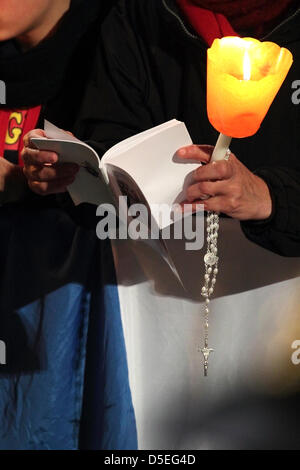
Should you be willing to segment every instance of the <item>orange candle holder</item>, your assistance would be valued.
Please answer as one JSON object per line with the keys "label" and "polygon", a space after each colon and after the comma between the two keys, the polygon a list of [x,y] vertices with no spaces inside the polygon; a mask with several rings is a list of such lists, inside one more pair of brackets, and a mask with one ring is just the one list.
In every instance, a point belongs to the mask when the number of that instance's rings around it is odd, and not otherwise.
{"label": "orange candle holder", "polygon": [[241,138],[252,136],[257,132],[274,99],[286,77],[293,62],[293,57],[290,51],[271,42],[262,42],[252,38],[226,37],[215,40],[208,52],[207,79],[207,109],[209,121],[215,129],[226,137],[221,138],[223,150],[229,144],[232,137]]}

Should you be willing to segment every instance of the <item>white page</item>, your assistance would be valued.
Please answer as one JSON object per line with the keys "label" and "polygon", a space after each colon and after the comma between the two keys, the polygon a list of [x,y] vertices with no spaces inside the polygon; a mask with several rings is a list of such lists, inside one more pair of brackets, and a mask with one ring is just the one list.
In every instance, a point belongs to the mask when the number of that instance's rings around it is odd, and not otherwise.
{"label": "white page", "polygon": [[146,130],[140,133],[130,137],[118,143],[109,149],[105,154],[102,159],[103,165],[116,155],[119,155],[125,151],[139,144],[157,134],[167,129],[167,128],[177,126],[179,122],[175,119],[169,121],[155,127]]}
{"label": "white page", "polygon": [[53,139],[57,140],[60,139],[65,141],[69,141],[73,142],[82,143],[80,140],[73,135],[59,128],[46,119],[44,122],[44,129],[45,133],[49,139]]}
{"label": "white page", "polygon": [[179,148],[184,146],[191,145],[192,141],[184,123],[174,120],[143,133],[140,140],[131,138],[124,142],[123,146],[115,147],[111,152],[107,152],[103,159],[103,170],[107,179],[108,177],[105,165],[112,164],[126,171],[135,181],[143,193],[149,205],[158,204],[167,204],[169,207],[169,217],[165,219],[162,224],[153,212],[153,215],[161,229],[166,227],[173,223],[171,216],[171,211],[174,204],[183,201],[185,197],[183,190],[185,180],[195,169],[199,167],[199,163],[174,161],[174,155]]}

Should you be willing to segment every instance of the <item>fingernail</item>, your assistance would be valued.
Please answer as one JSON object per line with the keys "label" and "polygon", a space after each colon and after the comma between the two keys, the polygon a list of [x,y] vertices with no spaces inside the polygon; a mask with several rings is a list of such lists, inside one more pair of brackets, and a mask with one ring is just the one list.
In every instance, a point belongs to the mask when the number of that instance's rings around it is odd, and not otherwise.
{"label": "fingernail", "polygon": [[186,149],[182,148],[183,149],[179,149],[177,152],[178,155],[181,156],[185,156],[187,152]]}

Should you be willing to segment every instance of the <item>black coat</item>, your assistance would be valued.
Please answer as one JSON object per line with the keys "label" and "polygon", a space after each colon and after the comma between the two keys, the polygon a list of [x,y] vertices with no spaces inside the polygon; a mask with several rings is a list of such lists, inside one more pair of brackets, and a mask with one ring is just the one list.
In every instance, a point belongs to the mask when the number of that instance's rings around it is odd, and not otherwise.
{"label": "black coat", "polygon": [[[88,89],[82,111],[79,132],[86,140],[90,140],[100,154],[122,139],[168,120],[175,118],[185,122],[194,142],[200,144],[215,144],[218,135],[208,121],[206,109],[206,63],[207,45],[186,22],[177,7],[175,0],[121,0],[104,22],[98,48],[98,55],[93,77]],[[267,182],[273,198],[273,214],[269,220],[261,222],[242,222],[242,228],[249,239],[266,248],[286,256],[300,256],[300,105],[292,104],[293,82],[300,78],[300,8],[264,38],[290,49],[294,57],[294,63],[259,132],[251,138],[233,140],[231,149],[244,164]]]}
{"label": "black coat", "polygon": [[[97,42],[102,21],[117,0],[72,0],[71,7],[61,20],[55,33],[35,47],[23,53],[15,40],[0,42],[0,79],[6,83],[6,105],[1,105],[0,109],[18,109],[34,107],[41,105],[41,113],[37,127],[43,128],[45,118],[63,129],[76,133],[78,137],[82,137],[78,129],[80,122],[80,110],[84,94],[91,72],[97,48]],[[61,209],[78,224],[95,231],[95,208],[85,205],[75,208],[68,194],[43,197],[28,192],[25,199],[14,206],[43,207],[52,207]]]}

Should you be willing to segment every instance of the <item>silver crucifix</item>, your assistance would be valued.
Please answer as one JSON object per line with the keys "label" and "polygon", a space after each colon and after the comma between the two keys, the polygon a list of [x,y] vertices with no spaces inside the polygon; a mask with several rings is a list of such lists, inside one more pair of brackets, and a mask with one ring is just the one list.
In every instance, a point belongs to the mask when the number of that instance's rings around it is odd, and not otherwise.
{"label": "silver crucifix", "polygon": [[207,377],[208,373],[208,361],[210,353],[214,351],[214,349],[210,348],[209,349],[206,345],[204,348],[199,351],[202,352],[202,353],[204,357],[204,376]]}

